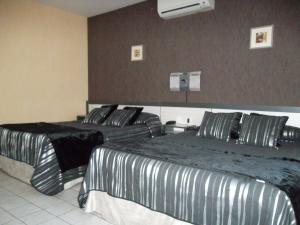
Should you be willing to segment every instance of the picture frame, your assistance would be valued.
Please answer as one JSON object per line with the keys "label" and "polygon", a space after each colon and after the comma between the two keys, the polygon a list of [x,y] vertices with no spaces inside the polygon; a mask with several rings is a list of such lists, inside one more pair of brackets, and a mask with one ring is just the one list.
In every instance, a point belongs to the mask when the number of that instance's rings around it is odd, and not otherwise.
{"label": "picture frame", "polygon": [[267,25],[269,26],[256,27],[251,29],[250,36],[250,49],[270,48],[274,47],[273,46],[273,35],[274,25]]}
{"label": "picture frame", "polygon": [[143,46],[144,45],[135,45],[131,47],[131,61],[142,61],[144,58],[143,49],[144,51]]}

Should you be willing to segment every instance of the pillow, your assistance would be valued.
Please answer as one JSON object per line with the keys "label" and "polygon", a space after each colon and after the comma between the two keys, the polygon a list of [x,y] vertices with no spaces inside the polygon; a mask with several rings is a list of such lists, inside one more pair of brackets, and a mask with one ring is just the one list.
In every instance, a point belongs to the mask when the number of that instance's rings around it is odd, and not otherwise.
{"label": "pillow", "polygon": [[281,142],[287,142],[292,143],[300,140],[300,128],[291,126],[285,126],[279,140]]}
{"label": "pillow", "polygon": [[[293,143],[300,140],[300,128],[292,126],[286,126],[284,127],[279,139],[279,142]],[[262,115],[264,114],[252,113],[249,115]]]}
{"label": "pillow", "polygon": [[208,112],[206,111],[199,129],[197,136],[217,139],[227,141],[238,137],[239,122],[242,116],[242,113],[237,112],[233,113],[216,113]]}
{"label": "pillow", "polygon": [[132,125],[137,119],[141,113],[143,109],[143,107],[129,107],[127,106],[122,109],[129,110],[127,109],[132,110],[136,111],[135,112],[135,113],[131,119],[129,120],[128,125]]}
{"label": "pillow", "polygon": [[82,122],[83,123],[87,123],[100,124],[119,106],[117,105],[105,105],[100,108],[96,108],[91,111],[84,119]]}
{"label": "pillow", "polygon": [[288,116],[280,116],[282,117],[275,116],[271,116],[256,114],[250,115],[244,114],[242,122],[242,125],[239,140],[238,142],[241,144],[246,144],[258,146],[262,147],[266,147],[277,148],[278,140],[288,119]]}
{"label": "pillow", "polygon": [[117,109],[118,107],[118,105],[116,104],[112,105],[104,105],[100,107],[103,108],[110,108],[110,109],[109,113],[105,116],[105,119],[107,119],[111,113]]}
{"label": "pillow", "polygon": [[82,122],[82,123],[86,123],[101,124],[105,119],[108,114],[109,114],[110,108],[95,108],[88,114]]}
{"label": "pillow", "polygon": [[145,112],[141,112],[141,113],[134,123],[134,125],[146,124],[148,121],[155,120],[160,121],[159,118],[159,116],[155,114]]}
{"label": "pillow", "polygon": [[107,118],[103,124],[103,125],[108,126],[124,127],[124,126],[128,124],[129,120],[133,117],[136,112],[135,110],[126,110],[122,109],[124,110],[116,110]]}

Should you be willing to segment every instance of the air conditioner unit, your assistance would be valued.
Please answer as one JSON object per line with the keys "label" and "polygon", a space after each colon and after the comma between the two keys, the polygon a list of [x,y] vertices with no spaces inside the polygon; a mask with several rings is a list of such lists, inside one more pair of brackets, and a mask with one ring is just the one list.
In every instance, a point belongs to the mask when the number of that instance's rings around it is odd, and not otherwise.
{"label": "air conditioner unit", "polygon": [[215,7],[215,0],[158,0],[157,6],[158,8],[158,14],[164,19],[169,19],[173,18],[192,14],[200,12],[204,12],[206,11],[213,10]]}

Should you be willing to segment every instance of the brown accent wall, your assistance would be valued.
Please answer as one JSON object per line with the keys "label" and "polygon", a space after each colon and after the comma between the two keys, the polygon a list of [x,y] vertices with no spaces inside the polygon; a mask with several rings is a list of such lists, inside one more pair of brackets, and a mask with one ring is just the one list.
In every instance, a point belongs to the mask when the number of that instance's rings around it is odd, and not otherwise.
{"label": "brown accent wall", "polygon": [[[134,102],[185,102],[185,97],[183,93],[174,93],[169,91],[169,72],[203,70],[201,81],[201,92],[189,93],[189,102],[236,104],[288,106],[300,106],[300,2],[296,0],[216,0],[216,10],[171,20],[164,20],[158,17],[155,0],[150,0],[142,3],[88,19],[89,95],[89,101]],[[251,27],[261,26],[274,24],[274,47],[270,49],[249,50],[250,32]],[[145,48],[146,59],[141,62],[130,62],[130,47],[136,44],[143,44]]]}
{"label": "brown accent wall", "polygon": [[59,121],[74,120],[76,116],[85,113],[85,102],[88,96],[88,74],[87,51],[87,18],[48,6],[44,5],[32,0],[0,0],[0,124],[5,123],[16,123],[46,121],[50,122]]}

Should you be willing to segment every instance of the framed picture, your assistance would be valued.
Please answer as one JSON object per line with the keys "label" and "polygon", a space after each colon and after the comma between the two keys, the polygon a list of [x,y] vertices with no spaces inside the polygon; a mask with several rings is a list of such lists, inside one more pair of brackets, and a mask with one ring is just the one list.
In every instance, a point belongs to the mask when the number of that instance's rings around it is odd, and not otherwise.
{"label": "framed picture", "polygon": [[273,45],[273,30],[274,26],[272,25],[268,26],[252,28],[251,30],[250,39],[250,49],[267,48],[271,48]]}
{"label": "framed picture", "polygon": [[132,46],[131,49],[131,61],[142,61],[143,59],[143,45],[134,45],[136,46]]}

